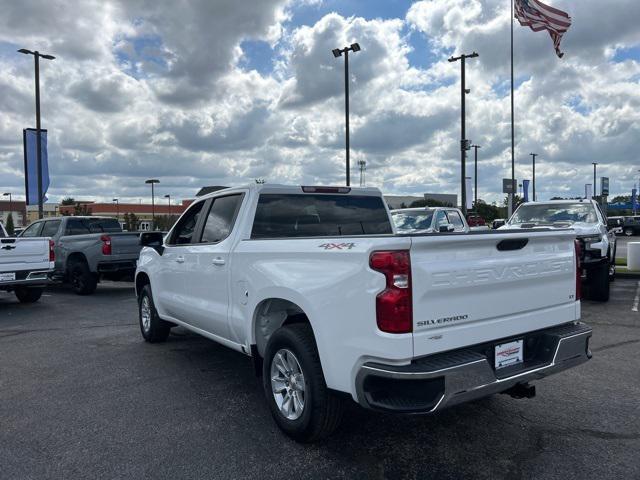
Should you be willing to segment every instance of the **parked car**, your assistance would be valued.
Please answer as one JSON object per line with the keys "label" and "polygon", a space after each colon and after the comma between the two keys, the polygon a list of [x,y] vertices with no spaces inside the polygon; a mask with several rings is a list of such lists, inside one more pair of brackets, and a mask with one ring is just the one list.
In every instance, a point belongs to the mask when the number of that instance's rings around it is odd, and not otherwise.
{"label": "parked car", "polygon": [[497,229],[501,227],[506,224],[506,219],[494,219],[492,223],[492,229]]}
{"label": "parked car", "polygon": [[640,234],[640,216],[627,216],[623,218],[623,224],[622,228],[625,236],[632,236]]}
{"label": "parked car", "polygon": [[49,238],[27,239],[18,239],[9,237],[3,225],[0,223],[0,290],[14,293],[21,303],[32,303],[39,300],[48,282],[48,275],[53,271],[54,261],[53,243]]}
{"label": "parked car", "polygon": [[76,293],[82,295],[92,294],[101,278],[112,280],[132,280],[141,248],[139,244],[139,232],[123,232],[120,224],[115,218],[91,216],[66,216],[68,217],[50,218],[34,222],[23,231],[19,238],[50,237],[54,242],[56,263],[53,278],[58,281],[68,282]]}
{"label": "parked car", "polygon": [[617,235],[624,233],[624,217],[617,216],[615,217],[607,217],[607,225],[608,229]]}
{"label": "parked car", "polygon": [[467,217],[467,224],[471,227],[483,227],[487,224],[486,223],[485,219],[479,215],[475,214],[468,214]]}
{"label": "parked car", "polygon": [[455,208],[435,207],[427,207],[423,208],[413,208],[392,210],[391,214],[397,233],[437,233],[468,232],[469,228],[460,210]]}
{"label": "parked car", "polygon": [[535,390],[528,382],[585,362],[591,357],[589,346],[590,328],[579,321],[581,289],[574,231],[568,230],[455,233],[448,235],[394,234],[391,218],[379,189],[334,187],[304,187],[258,184],[223,190],[196,199],[165,238],[156,233],[143,233],[135,286],[138,299],[140,331],[146,342],[166,341],[172,327],[177,324],[253,358],[256,373],[261,374],[266,400],[277,425],[295,440],[309,442],[329,435],[339,423],[345,402],[349,397],[364,407],[380,411],[402,413],[432,413],[455,404],[503,391],[520,398],[533,396]]}
{"label": "parked car", "polygon": [[607,220],[596,200],[559,200],[546,202],[526,203],[518,207],[503,229],[570,228],[574,230],[581,246],[581,263],[585,279],[589,283],[591,296],[594,300],[605,301],[609,299],[610,282],[615,279],[616,267],[615,263],[616,249],[616,236],[608,226]]}

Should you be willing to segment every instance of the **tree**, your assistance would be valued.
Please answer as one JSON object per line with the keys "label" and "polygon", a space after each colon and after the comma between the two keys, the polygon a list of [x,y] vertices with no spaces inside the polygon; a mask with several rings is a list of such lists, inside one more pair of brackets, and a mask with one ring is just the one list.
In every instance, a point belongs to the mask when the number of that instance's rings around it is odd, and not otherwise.
{"label": "tree", "polygon": [[137,216],[133,213],[125,213],[123,219],[124,217],[125,229],[128,231],[136,231],[138,230],[139,220]]}
{"label": "tree", "polygon": [[478,198],[477,206],[476,204],[473,211],[483,218],[488,222],[491,222],[497,218],[505,218],[506,214],[505,210],[494,205],[489,205],[484,201]]}
{"label": "tree", "polygon": [[78,202],[76,202],[74,206],[74,211],[73,215],[76,216],[90,216],[91,214],[91,210],[87,204],[82,204]]}
{"label": "tree", "polygon": [[66,197],[61,201],[61,205],[65,206],[69,206],[77,204],[76,203],[73,197]]}
{"label": "tree", "polygon": [[13,217],[11,212],[9,212],[6,223],[6,228],[7,232],[11,237],[12,235],[13,237],[15,228],[14,225]]}

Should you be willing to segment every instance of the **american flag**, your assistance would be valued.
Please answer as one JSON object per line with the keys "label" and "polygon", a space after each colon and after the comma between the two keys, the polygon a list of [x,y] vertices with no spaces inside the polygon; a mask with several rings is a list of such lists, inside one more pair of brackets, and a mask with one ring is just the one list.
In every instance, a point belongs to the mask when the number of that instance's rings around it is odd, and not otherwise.
{"label": "american flag", "polygon": [[560,43],[564,34],[571,25],[571,18],[567,13],[547,5],[537,0],[515,0],[515,17],[519,22],[521,26],[528,26],[535,32],[547,30],[552,38],[557,55],[562,58],[564,54],[560,50]]}

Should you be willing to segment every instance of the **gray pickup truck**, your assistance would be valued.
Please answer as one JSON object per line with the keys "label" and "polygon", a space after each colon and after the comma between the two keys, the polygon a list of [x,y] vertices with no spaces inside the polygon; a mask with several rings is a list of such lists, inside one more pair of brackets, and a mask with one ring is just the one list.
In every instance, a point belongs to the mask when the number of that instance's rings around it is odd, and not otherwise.
{"label": "gray pickup truck", "polygon": [[49,237],[54,241],[55,261],[55,269],[52,275],[53,280],[68,282],[77,294],[86,295],[94,292],[100,279],[117,280],[132,280],[141,248],[138,232],[123,232],[120,224],[115,218],[88,216],[71,216],[39,220],[28,226],[21,234],[20,238],[39,237]]}

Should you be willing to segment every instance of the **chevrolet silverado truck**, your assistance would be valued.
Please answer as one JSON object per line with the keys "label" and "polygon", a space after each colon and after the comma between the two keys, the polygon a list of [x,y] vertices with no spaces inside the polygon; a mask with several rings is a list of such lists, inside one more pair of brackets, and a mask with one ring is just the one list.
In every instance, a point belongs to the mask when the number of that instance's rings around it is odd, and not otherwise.
{"label": "chevrolet silverado truck", "polygon": [[519,398],[534,396],[535,386],[528,383],[581,364],[590,358],[591,328],[580,322],[580,246],[571,230],[482,231],[465,233],[399,234],[394,231],[390,214],[379,190],[371,188],[286,186],[265,184],[222,190],[195,200],[165,238],[159,233],[142,233],[142,249],[135,278],[140,330],[146,342],[163,342],[176,324],[253,358],[256,373],[261,375],[266,400],[277,425],[296,441],[312,442],[328,435],[338,426],[345,403],[352,400],[369,409],[400,413],[433,413],[456,404],[503,391]]}
{"label": "chevrolet silverado truck", "polygon": [[616,254],[616,236],[614,232],[616,227],[610,228],[606,217],[596,200],[586,200],[563,200],[543,202],[533,202],[521,204],[516,210],[503,229],[571,228],[575,233],[581,245],[581,263],[584,280],[588,287],[588,293],[590,298],[597,301],[609,301],[610,283],[615,280],[616,268],[615,260]]}
{"label": "chevrolet silverado truck", "polygon": [[68,217],[49,218],[32,223],[21,233],[20,238],[30,238],[49,237],[53,240],[56,260],[52,278],[57,281],[68,282],[78,295],[88,295],[94,292],[100,279],[117,280],[132,280],[141,247],[139,243],[139,232],[123,232],[120,224],[115,218],[91,216],[66,216]]}
{"label": "chevrolet silverado truck", "polygon": [[4,228],[0,223],[0,290],[14,293],[18,300],[22,303],[33,303],[39,300],[48,282],[48,276],[53,271],[55,256],[53,248],[53,243],[49,238],[27,239],[10,238]]}

